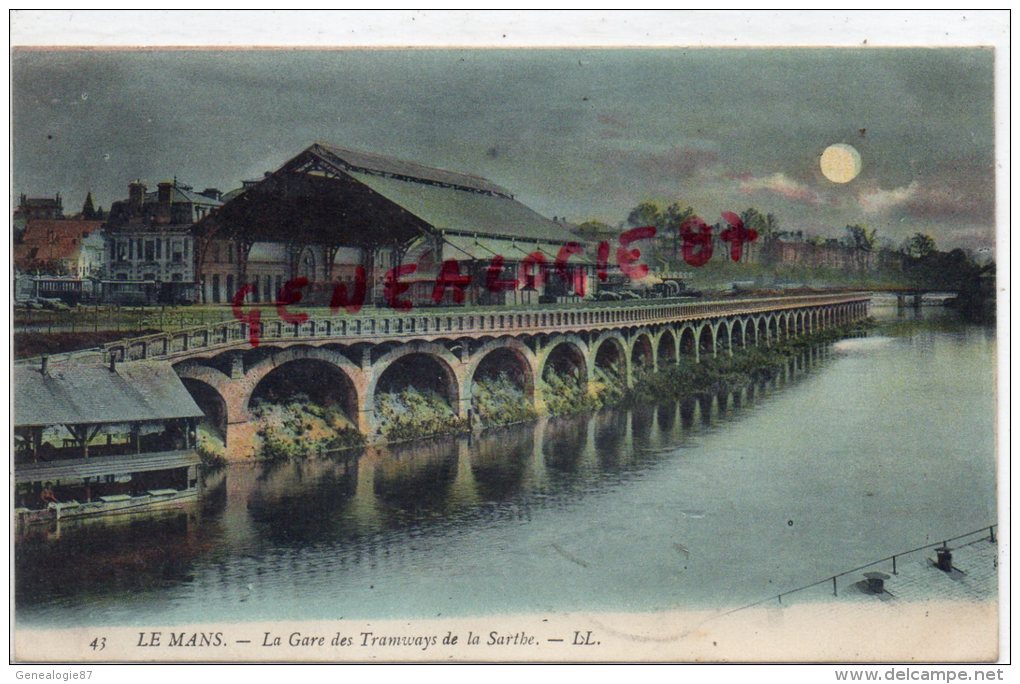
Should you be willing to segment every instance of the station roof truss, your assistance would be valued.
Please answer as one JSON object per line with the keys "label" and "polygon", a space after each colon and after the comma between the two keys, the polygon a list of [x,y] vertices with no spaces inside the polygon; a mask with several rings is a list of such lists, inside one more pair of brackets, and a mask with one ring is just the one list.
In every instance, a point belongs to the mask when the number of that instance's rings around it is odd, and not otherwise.
{"label": "station roof truss", "polygon": [[351,246],[364,248],[407,245],[416,238],[457,235],[560,244],[578,239],[562,224],[549,220],[516,200],[509,191],[481,177],[433,168],[389,157],[316,143],[258,182],[233,195],[221,208],[194,226],[195,235],[211,239],[230,239],[245,242],[279,241]]}

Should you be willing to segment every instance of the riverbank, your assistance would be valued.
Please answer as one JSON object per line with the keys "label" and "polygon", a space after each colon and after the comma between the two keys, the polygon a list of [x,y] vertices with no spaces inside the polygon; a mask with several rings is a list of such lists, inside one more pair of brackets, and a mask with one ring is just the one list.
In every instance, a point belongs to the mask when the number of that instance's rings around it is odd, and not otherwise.
{"label": "riverbank", "polygon": [[[572,375],[548,371],[540,381],[542,401],[537,410],[525,394],[519,381],[504,372],[478,379],[473,385],[472,416],[458,417],[443,396],[425,388],[409,387],[398,392],[381,392],[376,401],[380,440],[373,440],[360,433],[336,406],[319,406],[301,394],[281,403],[261,402],[252,409],[257,428],[255,450],[257,460],[272,461],[302,458],[312,454],[360,448],[370,441],[393,444],[446,435],[484,432],[490,429],[535,421],[540,416],[562,416],[586,413],[613,406],[629,407],[669,400],[696,398],[738,391],[753,384],[773,379],[790,358],[811,348],[848,337],[863,335],[876,324],[870,319],[781,341],[766,347],[748,347],[695,361],[689,357],[660,370],[646,369],[635,371],[633,385],[628,388],[624,373],[616,367],[599,368],[589,384]],[[217,466],[225,462],[222,442],[210,431],[201,432],[199,452],[207,465]]]}

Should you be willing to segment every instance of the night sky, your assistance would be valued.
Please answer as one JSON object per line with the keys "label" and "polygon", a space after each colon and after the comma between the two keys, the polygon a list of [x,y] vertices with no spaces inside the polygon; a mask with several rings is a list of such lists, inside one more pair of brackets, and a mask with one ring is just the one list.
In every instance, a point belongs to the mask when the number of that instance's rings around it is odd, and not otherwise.
{"label": "night sky", "polygon": [[[227,191],[278,167],[317,140],[488,177],[544,215],[617,224],[642,199],[688,202],[711,223],[724,211],[755,207],[776,214],[781,228],[838,237],[847,223],[865,223],[896,243],[917,231],[932,233],[940,247],[986,248],[994,243],[993,51],[989,49],[850,49],[409,50],[269,51],[15,51],[12,60],[13,191],[39,197],[62,193],[66,212],[77,211],[89,189],[102,207],[127,196],[127,183],[136,177],[154,184],[176,176],[181,183]],[[856,179],[842,186],[828,181],[819,171],[819,154],[832,143],[850,143],[860,152],[864,169]]]}

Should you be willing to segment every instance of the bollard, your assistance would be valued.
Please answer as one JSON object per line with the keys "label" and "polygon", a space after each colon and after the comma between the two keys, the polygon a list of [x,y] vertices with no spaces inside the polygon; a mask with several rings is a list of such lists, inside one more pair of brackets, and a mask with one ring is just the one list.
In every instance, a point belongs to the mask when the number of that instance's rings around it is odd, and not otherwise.
{"label": "bollard", "polygon": [[936,564],[938,568],[944,572],[951,572],[953,568],[952,565],[952,551],[946,547],[943,547],[936,550],[937,558]]}
{"label": "bollard", "polygon": [[884,582],[890,576],[881,572],[868,572],[863,574],[867,578],[866,591],[872,594],[881,594],[885,593]]}

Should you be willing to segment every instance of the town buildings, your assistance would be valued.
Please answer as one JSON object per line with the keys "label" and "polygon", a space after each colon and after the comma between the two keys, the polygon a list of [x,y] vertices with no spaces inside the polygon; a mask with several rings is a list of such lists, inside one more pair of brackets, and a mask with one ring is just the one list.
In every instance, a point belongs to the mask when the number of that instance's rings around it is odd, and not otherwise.
{"label": "town buildings", "polygon": [[[482,177],[316,142],[273,171],[224,195],[212,187],[199,192],[175,179],[158,183],[153,192],[139,179],[128,184],[128,198],[114,202],[104,223],[89,194],[78,216],[66,220],[60,198],[22,198],[16,216],[27,219],[14,254],[17,271],[102,281],[95,294],[105,302],[129,304],[184,303],[229,304],[239,296],[246,303],[275,302],[287,281],[303,277],[302,302],[327,305],[339,291],[342,303],[358,300],[367,305],[389,305],[398,300],[417,306],[467,304],[517,304],[574,300],[595,294],[600,285],[617,288],[626,279],[617,267],[619,229],[603,236],[581,231],[562,220],[545,218],[519,201],[512,192]],[[800,231],[761,233],[754,242],[743,241],[739,259],[741,263],[853,271],[872,270],[884,262],[878,251],[862,250],[835,239],[807,238]],[[651,246],[634,245],[644,252],[642,259],[662,275],[678,262],[681,235],[660,233]],[[725,222],[711,227],[711,263],[721,264],[732,260],[731,243],[722,239]],[[599,242],[611,243],[601,258],[609,263],[599,263]]]}
{"label": "town buildings", "polygon": [[196,193],[191,186],[178,183],[176,179],[159,183],[155,192],[148,192],[145,184],[136,180],[129,184],[127,199],[112,204],[106,225],[106,277],[103,284],[103,296],[107,301],[126,303],[168,303],[191,302],[196,299],[194,241],[191,234],[191,226],[222,205],[219,191],[213,188]]}
{"label": "town buildings", "polygon": [[57,220],[51,219],[33,219],[28,222],[19,242],[14,245],[14,263],[16,270],[25,273],[45,274],[81,278],[97,277],[102,273],[104,253],[103,221],[72,219]]}

